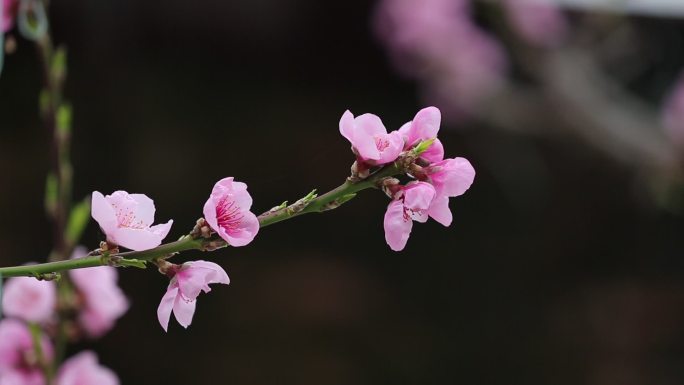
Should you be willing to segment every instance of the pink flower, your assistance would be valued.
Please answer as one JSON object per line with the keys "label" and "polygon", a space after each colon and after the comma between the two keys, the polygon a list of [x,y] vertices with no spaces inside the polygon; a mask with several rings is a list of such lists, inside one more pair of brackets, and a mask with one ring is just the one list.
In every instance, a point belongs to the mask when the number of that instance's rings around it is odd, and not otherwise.
{"label": "pink flower", "polygon": [[405,247],[412,229],[414,220],[423,223],[430,217],[447,226],[451,223],[451,213],[448,207],[448,197],[437,197],[436,192],[434,187],[428,183],[424,182],[411,182],[395,194],[395,198],[389,205],[384,218],[385,239],[390,248],[395,251],[400,251]]}
{"label": "pink flower", "polygon": [[[31,334],[26,324],[16,319],[5,319],[0,322],[0,385],[44,385],[46,382],[40,367],[39,359],[35,351]],[[53,357],[53,349],[48,339],[44,335],[41,341],[43,358],[46,362],[50,362]]]}
{"label": "pink flower", "polygon": [[444,154],[444,149],[442,143],[436,138],[441,124],[441,113],[439,109],[435,107],[428,107],[419,111],[416,115],[413,120],[403,125],[398,131],[402,135],[404,142],[404,150],[408,150],[422,141],[435,139],[434,143],[420,156],[430,162],[442,161]]}
{"label": "pink flower", "polygon": [[54,282],[50,281],[40,281],[34,278],[24,277],[17,277],[7,280],[5,285],[2,300],[2,305],[5,315],[22,319],[28,322],[45,323],[52,317],[56,304],[56,290]]}
{"label": "pink flower", "polygon": [[92,216],[98,223],[105,234],[109,242],[137,251],[146,250],[158,246],[168,233],[174,220],[170,220],[165,224],[151,225],[154,221],[155,208],[153,200],[142,194],[130,194],[124,191],[117,191],[110,195],[104,196],[96,190],[92,196]]}
{"label": "pink flower", "polygon": [[[92,268],[71,270],[70,277],[83,301],[83,306],[78,317],[81,327],[92,337],[100,337],[112,328],[116,320],[128,310],[129,304],[127,299],[117,284],[118,274],[117,268],[106,266]],[[71,259],[82,257],[87,253],[84,247],[77,247]]]}
{"label": "pink flower", "polygon": [[0,33],[5,33],[12,29],[14,25],[15,20],[18,9],[19,1],[17,0],[0,0],[2,2],[0,5],[2,8],[2,17],[0,20]]}
{"label": "pink flower", "polygon": [[90,351],[84,351],[72,357],[63,363],[58,373],[55,384],[58,385],[119,385],[119,380],[114,372],[103,366],[99,365],[96,354]]}
{"label": "pink flower", "polygon": [[247,191],[247,184],[235,181],[233,177],[227,177],[217,182],[213,188],[212,192],[204,207],[203,212],[205,219],[212,229],[218,233],[218,235],[232,246],[243,246],[249,244],[254,238],[258,232],[259,228],[259,222],[256,216],[250,210],[252,203],[252,199],[250,195]]}
{"label": "pink flower", "polygon": [[388,134],[386,129],[378,116],[371,114],[364,114],[354,118],[353,114],[347,110],[342,116],[339,123],[339,129],[341,134],[351,143],[354,150],[357,153],[361,160],[371,165],[380,165],[390,163],[396,160],[402,150],[403,142],[401,135],[395,131]]}
{"label": "pink flower", "polygon": [[455,197],[464,194],[473,183],[475,175],[475,170],[467,159],[459,157],[452,159],[446,159],[432,164],[426,169],[429,181],[434,187],[438,196]]}
{"label": "pink flower", "polygon": [[195,261],[187,262],[179,267],[177,266],[169,274],[173,275],[166,293],[163,297],[157,311],[159,321],[164,330],[167,331],[172,310],[176,319],[180,325],[186,328],[191,324],[196,306],[196,299],[202,290],[207,294],[211,289],[208,284],[216,283],[229,284],[229,278],[226,272],[218,265],[213,262],[201,261]]}

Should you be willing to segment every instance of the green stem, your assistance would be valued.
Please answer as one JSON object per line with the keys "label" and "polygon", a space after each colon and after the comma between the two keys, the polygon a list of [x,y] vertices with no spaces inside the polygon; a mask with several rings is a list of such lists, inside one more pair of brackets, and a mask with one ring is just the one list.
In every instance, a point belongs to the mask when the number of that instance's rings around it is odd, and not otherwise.
{"label": "green stem", "polygon": [[[185,236],[177,241],[161,245],[155,248],[147,250],[90,256],[82,258],[29,265],[0,268],[0,276],[5,277],[30,276],[41,277],[45,274],[54,273],[69,270],[94,267],[112,264],[116,265],[117,261],[123,259],[128,260],[135,259],[145,261],[150,261],[184,251],[191,250],[202,250],[213,241],[218,239],[215,237],[208,239],[201,238],[195,239],[190,236]],[[259,216],[260,227],[264,227],[308,213],[321,212],[334,208],[345,201],[345,198],[362,190],[374,188],[381,179],[401,173],[400,168],[393,164],[384,167],[363,181],[357,182],[347,181],[338,187],[322,195],[304,202],[300,201],[290,206],[267,212]]]}
{"label": "green stem", "polygon": [[376,187],[377,182],[384,178],[393,176],[402,172],[394,163],[383,168],[364,180],[359,182],[352,182],[348,180],[344,183],[336,188],[324,194],[313,199],[301,209],[294,208],[298,203],[277,210],[267,212],[259,216],[260,227],[264,227],[275,223],[301,215],[309,213],[326,211],[331,208],[335,208],[334,204],[345,197],[365,189]]}

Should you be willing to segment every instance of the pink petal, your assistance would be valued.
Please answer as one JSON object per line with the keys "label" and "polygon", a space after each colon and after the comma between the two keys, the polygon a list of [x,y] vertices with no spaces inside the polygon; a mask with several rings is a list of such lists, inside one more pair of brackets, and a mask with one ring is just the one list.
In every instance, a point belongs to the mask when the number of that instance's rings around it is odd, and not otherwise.
{"label": "pink petal", "polygon": [[147,196],[143,194],[129,194],[130,198],[132,198],[135,203],[134,212],[135,217],[139,220],[146,226],[150,226],[154,221],[155,211],[156,211],[154,203],[152,199]]}
{"label": "pink petal", "polygon": [[105,234],[108,234],[118,227],[118,222],[115,210],[112,206],[100,192],[95,191],[92,193],[91,204],[91,215],[100,226]]}
{"label": "pink petal", "polygon": [[343,114],[340,120],[339,125],[339,130],[342,136],[346,138],[348,141],[353,142],[354,134],[354,126],[355,128],[354,119],[354,115],[347,109]]}
{"label": "pink petal", "polygon": [[404,216],[404,206],[402,202],[394,199],[389,205],[384,218],[385,239],[390,248],[395,251],[399,251],[404,248],[410,235],[413,223],[411,219]]}
{"label": "pink petal", "polygon": [[178,295],[175,300],[173,311],[176,319],[180,325],[186,328],[191,324],[195,312],[196,306],[196,300],[184,299],[182,295]]}
{"label": "pink petal", "polygon": [[459,157],[460,158],[447,159],[437,164],[438,167],[441,167],[442,171],[437,173],[433,178],[440,193],[452,197],[460,196],[466,192],[473,183],[475,175],[475,171],[472,165],[467,159]]}
{"label": "pink petal", "polygon": [[[114,231],[111,237],[111,241],[119,245],[135,251],[140,251],[152,249],[160,245],[166,234],[163,233],[165,228],[156,228],[157,232],[155,232],[150,229],[141,229],[121,227]],[[160,225],[154,226],[166,226],[170,227],[171,221],[164,225]],[[165,232],[168,232],[168,228],[166,228]]]}
{"label": "pink petal", "polygon": [[228,277],[224,270],[218,265],[214,263],[203,261],[194,261],[185,263],[175,277],[177,281],[180,291],[185,298],[191,300],[195,300],[201,291],[209,292],[211,290],[208,285],[211,283],[229,283]]}
{"label": "pink petal", "polygon": [[248,210],[252,207],[253,200],[251,196],[247,191],[247,185],[242,182],[233,182],[233,189],[231,193],[232,194],[231,199],[243,210]]}
{"label": "pink petal", "polygon": [[361,132],[365,134],[365,136],[371,137],[381,135],[386,135],[387,131],[384,125],[381,120],[377,115],[367,113],[359,116],[355,119],[356,129]]}
{"label": "pink petal", "polygon": [[396,160],[403,149],[404,141],[402,136],[398,131],[394,131],[389,134],[383,135],[381,139],[387,143],[387,147],[381,150],[380,151],[380,156],[378,160],[374,162],[376,165],[380,165],[390,163]]}
{"label": "pink petal", "polygon": [[177,286],[169,285],[167,291],[164,295],[157,310],[158,319],[162,328],[166,331],[168,331],[168,326],[172,310],[179,290]]}
{"label": "pink petal", "polygon": [[441,124],[441,113],[439,109],[435,107],[428,107],[419,111],[414,118],[412,124],[412,131],[414,141],[421,140],[426,140],[436,138]]}
{"label": "pink petal", "polygon": [[426,160],[430,163],[438,162],[443,160],[444,156],[444,148],[440,140],[436,139],[428,149],[419,156]]}
{"label": "pink petal", "polygon": [[447,227],[452,223],[452,214],[449,208],[449,197],[442,195],[434,199],[431,206],[429,210],[428,209],[429,216],[439,223]]}
{"label": "pink petal", "polygon": [[429,207],[436,194],[434,187],[428,183],[422,182],[415,182],[408,185],[404,188],[404,206],[409,209],[414,211],[427,210]]}
{"label": "pink petal", "polygon": [[207,277],[208,279],[207,283],[214,284],[214,283],[227,284],[231,283],[229,277],[225,270],[219,265],[215,263],[201,260],[189,262],[187,263],[191,263],[193,267],[206,269],[213,270],[213,274]]}
{"label": "pink petal", "polygon": [[241,213],[243,217],[240,222],[239,228],[227,232],[222,229],[217,233],[232,246],[235,247],[244,246],[250,243],[254,239],[258,232],[260,227],[258,219],[255,214],[249,211],[246,211]]}
{"label": "pink petal", "polygon": [[205,203],[203,210],[203,215],[210,228],[218,232],[220,228],[217,222],[217,212],[216,203],[212,195]]}

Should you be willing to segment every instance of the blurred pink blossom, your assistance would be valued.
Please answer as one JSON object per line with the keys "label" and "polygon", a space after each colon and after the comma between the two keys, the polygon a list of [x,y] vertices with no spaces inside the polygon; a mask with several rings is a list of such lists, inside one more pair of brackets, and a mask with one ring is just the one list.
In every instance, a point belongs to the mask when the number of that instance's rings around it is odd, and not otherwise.
{"label": "blurred pink blossom", "polygon": [[115,373],[106,367],[99,365],[96,354],[90,351],[84,351],[72,357],[63,363],[59,370],[56,378],[55,385],[119,385],[119,380]]}
{"label": "blurred pink blossom", "polygon": [[380,165],[390,163],[396,160],[402,150],[404,142],[400,133],[395,131],[388,134],[386,129],[381,120],[378,116],[371,114],[364,114],[355,118],[353,114],[347,110],[342,116],[339,123],[339,129],[341,134],[351,143],[354,150],[358,155],[361,161],[371,165]]}
{"label": "blurred pink blossom", "polygon": [[529,44],[545,48],[557,46],[566,36],[568,28],[567,21],[559,8],[549,0],[501,0],[506,12],[510,24],[517,34]]}
{"label": "blurred pink blossom", "polygon": [[168,233],[174,220],[170,220],[166,223],[151,226],[154,221],[155,208],[154,203],[150,198],[143,194],[130,194],[124,191],[117,191],[110,195],[104,196],[96,190],[92,196],[92,217],[96,220],[107,237],[107,241],[136,251],[146,250],[158,246]]}
{"label": "blurred pink blossom", "polygon": [[682,74],[666,99],[661,112],[661,121],[666,133],[676,146],[684,149],[684,74]]}
{"label": "blurred pink blossom", "polygon": [[394,198],[388,207],[384,219],[385,240],[393,251],[400,251],[405,247],[411,232],[414,220],[423,223],[427,221],[428,217],[432,217],[442,224],[447,216],[451,219],[451,213],[449,210],[448,205],[444,205],[443,199],[435,203],[436,192],[433,186],[428,183],[422,182],[411,182],[396,193]]}
{"label": "blurred pink blossom", "polygon": [[2,3],[2,18],[0,21],[0,32],[5,33],[12,29],[14,26],[16,15],[18,10],[19,0],[0,0]]}
{"label": "blurred pink blossom", "polygon": [[446,109],[452,117],[458,118],[473,112],[480,102],[494,94],[504,82],[507,68],[507,59],[501,45],[486,32],[473,22],[469,0],[382,0],[377,8],[376,17],[376,29],[378,37],[387,47],[394,64],[403,73],[420,81],[426,98]]}
{"label": "blurred pink blossom", "polygon": [[249,244],[255,237],[259,229],[259,222],[255,214],[250,211],[252,200],[245,183],[234,181],[234,177],[227,177],[217,182],[213,188],[212,192],[204,207],[203,212],[205,219],[211,228],[218,233],[218,235],[232,246],[243,246]]}
{"label": "blurred pink blossom", "polygon": [[54,282],[50,281],[41,281],[34,278],[24,277],[9,278],[4,287],[2,301],[3,312],[6,316],[19,318],[29,322],[44,323],[50,320],[55,310],[56,302],[56,290]]}
{"label": "blurred pink blossom", "polygon": [[[112,328],[115,322],[119,318],[128,310],[129,304],[127,299],[117,283],[118,277],[117,268],[106,266],[92,268],[71,270],[70,277],[82,300],[82,308],[79,313],[78,319],[81,326],[90,337],[100,337]],[[84,247],[76,247],[71,259],[83,257],[88,253]]]}
{"label": "blurred pink blossom", "polygon": [[[13,319],[5,319],[0,322],[0,385],[45,385],[46,383],[40,364],[40,357],[37,356],[32,337],[27,325],[19,320]],[[49,363],[53,357],[53,347],[44,335],[41,341],[41,348],[44,362]]]}
{"label": "blurred pink blossom", "polygon": [[172,277],[166,293],[163,297],[157,311],[159,321],[164,330],[167,331],[172,310],[176,319],[180,325],[186,328],[191,324],[196,306],[196,299],[203,290],[207,294],[211,289],[208,285],[214,283],[229,284],[229,278],[226,272],[218,265],[213,262],[201,261],[195,261],[187,262],[178,267],[176,264],[172,271],[168,272]]}

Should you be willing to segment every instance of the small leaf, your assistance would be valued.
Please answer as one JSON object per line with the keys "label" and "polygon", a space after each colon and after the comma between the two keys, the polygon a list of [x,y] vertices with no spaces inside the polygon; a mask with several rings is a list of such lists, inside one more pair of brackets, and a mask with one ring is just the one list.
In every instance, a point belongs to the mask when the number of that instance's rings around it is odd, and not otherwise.
{"label": "small leaf", "polygon": [[66,49],[62,46],[57,48],[53,56],[51,66],[51,70],[53,78],[61,81],[66,77],[67,60]]}
{"label": "small leaf", "polygon": [[417,156],[421,155],[424,152],[429,149],[429,147],[433,144],[436,139],[435,138],[431,139],[422,141],[415,146],[413,150],[414,154]]}
{"label": "small leaf", "polygon": [[134,267],[144,269],[146,268],[146,262],[148,261],[136,259],[121,259],[117,261],[116,260],[116,265],[122,267]]}
{"label": "small leaf", "polygon": [[350,193],[352,194],[348,194],[344,195],[336,200],[338,206],[343,204],[347,202],[356,197],[357,194],[355,193]]}
{"label": "small leaf", "polygon": [[66,229],[66,238],[71,245],[74,245],[78,243],[84,230],[88,223],[90,218],[90,198],[89,196],[74,206],[70,214]]}
{"label": "small leaf", "polygon": [[56,118],[56,124],[59,136],[63,138],[67,137],[69,134],[71,129],[72,111],[72,107],[68,104],[63,104],[58,107]]}

